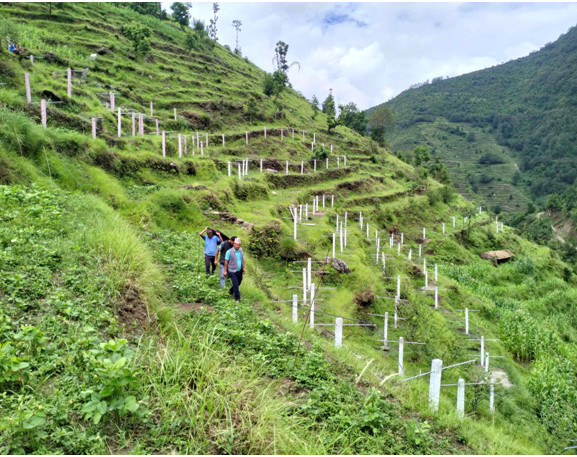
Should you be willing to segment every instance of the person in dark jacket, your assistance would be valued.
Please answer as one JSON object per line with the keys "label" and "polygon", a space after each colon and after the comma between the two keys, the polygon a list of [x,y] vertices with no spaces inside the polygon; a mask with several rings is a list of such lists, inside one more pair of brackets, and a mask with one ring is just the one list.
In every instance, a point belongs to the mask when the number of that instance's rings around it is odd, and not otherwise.
{"label": "person in dark jacket", "polygon": [[[206,274],[209,275],[215,272],[217,263],[216,259],[217,247],[218,241],[222,242],[222,237],[220,232],[216,231],[218,238],[215,236],[215,232],[207,227],[199,233],[199,236],[204,239],[205,243],[205,260]],[[204,235],[206,231],[208,233]]]}
{"label": "person in dark jacket", "polygon": [[216,259],[219,260],[220,278],[220,282],[221,288],[224,288],[225,286],[226,275],[224,274],[225,256],[228,250],[232,249],[234,241],[236,238],[235,236],[231,236],[229,240],[227,240],[220,244],[219,248],[217,252]]}
{"label": "person in dark jacket", "polygon": [[232,296],[233,292],[237,304],[239,302],[241,297],[239,288],[243,280],[243,276],[246,272],[246,263],[241,245],[241,239],[237,237],[234,242],[233,248],[228,250],[225,255],[224,275],[231,278],[232,286],[229,292]]}

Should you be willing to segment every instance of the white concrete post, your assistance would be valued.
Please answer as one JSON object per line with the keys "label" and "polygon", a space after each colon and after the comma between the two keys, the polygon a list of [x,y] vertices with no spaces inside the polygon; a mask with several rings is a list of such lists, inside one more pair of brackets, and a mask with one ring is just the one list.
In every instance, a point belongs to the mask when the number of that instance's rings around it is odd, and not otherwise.
{"label": "white concrete post", "polygon": [[92,120],[92,135],[93,139],[96,139],[96,118],[93,117]]}
{"label": "white concrete post", "polygon": [[200,148],[201,156],[202,156],[204,155],[203,150],[203,142],[200,143]]}
{"label": "white concrete post", "polygon": [[374,263],[378,264],[379,256],[379,244],[377,241],[376,246],[376,262]]}
{"label": "white concrete post", "polygon": [[132,131],[132,136],[135,136],[136,123],[135,122],[135,114],[134,111],[131,115],[131,119],[132,125],[131,123]]}
{"label": "white concrete post", "polygon": [[341,221],[340,231],[339,229],[340,245],[340,252],[342,255],[343,251],[343,236],[342,223]]}
{"label": "white concrete post", "polygon": [[111,111],[114,111],[115,109],[115,94],[112,92],[110,92],[110,105]]}
{"label": "white concrete post", "polygon": [[344,165],[346,168],[346,156],[343,156],[344,161]]}
{"label": "white concrete post", "polygon": [[368,240],[369,238],[369,225],[367,222],[366,227],[366,236]]}
{"label": "white concrete post", "polygon": [[346,249],[347,245],[347,228],[345,225],[344,232],[344,246]]}
{"label": "white concrete post", "polygon": [[[157,119],[159,118],[155,119],[156,129],[156,134],[159,135],[159,119]],[[194,145],[193,148],[194,150]]]}
{"label": "white concrete post", "polygon": [[480,341],[481,347],[480,358],[481,362],[481,366],[484,366],[484,336],[481,336]]}
{"label": "white concrete post", "polygon": [[435,309],[438,309],[438,288],[435,288],[434,298],[435,300]]}
{"label": "white concrete post", "polygon": [[317,161],[318,160],[314,159],[314,172],[316,172],[317,166]]}
{"label": "white concrete post", "polygon": [[438,411],[439,402],[441,386],[442,370],[442,359],[433,359],[431,369],[429,391],[429,408],[434,412]]}
{"label": "white concrete post", "polygon": [[34,56],[32,55],[30,55],[30,58],[31,64],[34,64]]}
{"label": "white concrete post", "polygon": [[298,218],[296,213],[296,209],[295,208],[294,223],[294,240],[297,240],[297,226]]}
{"label": "white concrete post", "polygon": [[179,158],[182,158],[182,138],[181,134],[178,134],[178,142]]}
{"label": "white concrete post", "polygon": [[150,102],[150,115],[152,118],[153,114],[153,102]]}
{"label": "white concrete post", "polygon": [[337,156],[337,168],[340,168],[340,157]]}
{"label": "white concrete post", "polygon": [[323,194],[322,199],[322,206],[324,210],[325,208],[325,194]]}
{"label": "white concrete post", "polygon": [[248,133],[249,132],[245,131],[245,139],[247,147],[249,143],[248,140]]}
{"label": "white concrete post", "polygon": [[305,131],[302,131],[303,138],[303,142],[305,139]]}
{"label": "white concrete post", "polygon": [[466,335],[469,335],[469,315],[468,308],[465,308],[465,331]]}
{"label": "white concrete post", "polygon": [[443,221],[442,226],[442,233],[444,236],[445,232],[445,224]]}
{"label": "white concrete post", "polygon": [[208,133],[206,133],[206,138],[205,136],[206,144],[207,149],[209,145]]}
{"label": "white concrete post", "polygon": [[314,328],[315,310],[314,305],[315,307],[315,284],[313,283],[311,284],[310,285],[310,297],[311,295],[310,302],[311,302],[310,309],[310,329]]}
{"label": "white concrete post", "polygon": [[303,268],[303,306],[306,305],[307,299],[307,269],[305,268]]}
{"label": "white concrete post", "polygon": [[455,228],[455,216],[453,216],[452,219],[452,227]]}
{"label": "white concrete post", "polygon": [[311,143],[311,152],[315,151],[314,150],[314,143]]}
{"label": "white concrete post", "polygon": [[412,261],[412,249],[409,250],[408,258],[409,262]]}
{"label": "white concrete post", "polygon": [[331,195],[331,208],[333,208],[334,204],[334,195]]}
{"label": "white concrete post", "polygon": [[359,214],[359,218],[360,228],[362,231],[363,226],[363,222],[362,211]]}
{"label": "white concrete post", "polygon": [[292,320],[295,325],[298,321],[298,296],[297,294],[293,294],[292,311]]}
{"label": "white concrete post", "polygon": [[398,360],[398,372],[400,376],[404,376],[404,366],[403,362],[404,350],[404,339],[403,337],[399,337],[399,341]]}
{"label": "white concrete post", "polygon": [[281,141],[284,140],[284,131],[281,127]]}
{"label": "white concrete post", "polygon": [[332,235],[332,257],[335,258],[336,239],[336,235],[334,232]]}
{"label": "white concrete post", "polygon": [[330,159],[326,158],[326,169],[330,168],[329,167],[329,160]]}
{"label": "white concrete post", "polygon": [[388,349],[388,312],[385,312],[384,321],[384,345],[383,347],[385,350]]}
{"label": "white concrete post", "polygon": [[177,112],[176,108],[172,109],[174,110],[174,119],[176,122],[177,118]]}
{"label": "white concrete post", "polygon": [[263,168],[263,160],[261,157],[260,162],[260,171],[262,174]]}
{"label": "white concrete post", "polygon": [[398,323],[398,306],[397,308],[398,301],[398,297],[395,297],[395,302],[394,319],[394,329],[397,329]]}
{"label": "white concrete post", "polygon": [[490,382],[490,389],[489,408],[491,413],[493,414],[495,413],[494,398],[494,379],[491,379]]}
{"label": "white concrete post", "polygon": [[340,215],[336,214],[336,230],[338,233],[339,229],[339,216]]}
{"label": "white concrete post", "polygon": [[343,321],[342,317],[337,317],[335,323],[335,347],[339,348],[342,347],[342,337],[343,325]]}
{"label": "white concrete post", "polygon": [[186,156],[188,154],[187,143],[187,137],[185,134],[184,139],[184,155]]}
{"label": "white concrete post", "polygon": [[399,299],[400,299],[401,293],[401,276],[399,275],[397,275],[397,289],[396,298]]}
{"label": "white concrete post", "polygon": [[313,133],[313,143],[316,143],[316,133]]}
{"label": "white concrete post", "polygon": [[404,243],[404,233],[401,233],[401,239],[400,244],[403,245]]}
{"label": "white concrete post", "polygon": [[240,181],[242,178],[241,164],[239,162],[238,167],[238,177]]}
{"label": "white concrete post", "polygon": [[487,351],[485,355],[485,372],[489,372],[489,364],[490,358],[489,351]]}
{"label": "white concrete post", "polygon": [[314,218],[315,214],[315,200],[313,197],[312,208],[312,215]]}
{"label": "white concrete post", "polygon": [[425,289],[429,288],[428,287],[428,273],[425,269],[424,275],[425,273]]}
{"label": "white concrete post", "polygon": [[439,281],[438,280],[438,266],[439,265],[435,264],[434,272],[435,282]]}
{"label": "white concrete post", "polygon": [[301,161],[301,174],[303,174],[304,170],[304,161]]}
{"label": "white concrete post", "polygon": [[26,99],[28,103],[31,103],[31,90],[29,73],[25,73],[25,81],[26,95]]}
{"label": "white concrete post", "polygon": [[303,204],[299,205],[299,223],[302,223],[302,214],[303,210],[302,212],[303,206],[301,205]]}
{"label": "white concrete post", "polygon": [[419,245],[419,258],[421,257],[422,251],[422,245]]}
{"label": "white concrete post", "polygon": [[292,140],[294,140],[294,127],[292,130]]}
{"label": "white concrete post", "polygon": [[41,101],[41,121],[44,128],[47,128],[47,114],[46,101],[47,100],[43,99]]}
{"label": "white concrete post", "polygon": [[308,203],[306,203],[305,206],[305,220],[308,220]]}
{"label": "white concrete post", "polygon": [[423,270],[426,271],[426,258],[424,258],[423,261]]}
{"label": "white concrete post", "polygon": [[226,135],[222,134],[222,147],[225,147],[225,136]]}
{"label": "white concrete post", "polygon": [[121,136],[121,122],[122,124],[121,117],[121,108],[118,108],[117,123],[117,134],[119,139]]}
{"label": "white concrete post", "polygon": [[289,164],[287,159],[286,164],[286,175],[288,175],[289,169]]}
{"label": "white concrete post", "polygon": [[166,138],[165,131],[162,131],[162,151],[163,157],[166,157]]}
{"label": "white concrete post", "polygon": [[465,399],[465,382],[463,378],[459,378],[458,380],[457,399],[457,404],[456,408],[457,410],[457,414],[460,419],[464,419]]}
{"label": "white concrete post", "polygon": [[228,177],[232,176],[231,175],[231,163],[229,160],[228,165]]}
{"label": "white concrete post", "polygon": [[348,211],[345,211],[345,222],[344,220],[345,227],[347,227],[348,213]]}
{"label": "white concrete post", "polygon": [[310,290],[311,290],[312,278],[312,258],[308,258],[307,265],[307,289]]}
{"label": "white concrete post", "polygon": [[200,149],[200,142],[199,137],[199,133],[197,130],[196,134],[197,144],[197,149]]}
{"label": "white concrete post", "polygon": [[71,70],[69,67],[67,70],[67,95],[70,100],[72,97],[72,75]]}
{"label": "white concrete post", "polygon": [[383,252],[381,252],[382,257],[382,261],[383,271],[385,274],[386,265],[385,258],[386,260],[385,255],[385,253]]}
{"label": "white concrete post", "polygon": [[423,226],[423,239],[426,239],[426,230]]}
{"label": "white concrete post", "polygon": [[143,115],[141,114],[139,114],[139,132],[141,136],[144,136],[144,128]]}

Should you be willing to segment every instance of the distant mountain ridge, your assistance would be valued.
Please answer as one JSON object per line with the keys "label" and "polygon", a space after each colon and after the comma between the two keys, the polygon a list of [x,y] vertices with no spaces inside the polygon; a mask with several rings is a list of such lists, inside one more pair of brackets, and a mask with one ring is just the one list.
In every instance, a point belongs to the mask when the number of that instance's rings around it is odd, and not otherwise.
{"label": "distant mountain ridge", "polygon": [[[551,193],[561,193],[573,184],[577,177],[577,29],[573,27],[555,41],[526,56],[501,65],[448,79],[436,79],[431,83],[405,91],[384,104],[393,111],[397,128],[387,139],[394,149],[402,145],[399,140],[407,129],[419,124],[430,123],[440,119],[467,127],[479,128],[493,135],[497,144],[510,149],[513,159],[519,166],[532,197],[538,200]],[[369,117],[374,111],[375,107],[366,111]]]}

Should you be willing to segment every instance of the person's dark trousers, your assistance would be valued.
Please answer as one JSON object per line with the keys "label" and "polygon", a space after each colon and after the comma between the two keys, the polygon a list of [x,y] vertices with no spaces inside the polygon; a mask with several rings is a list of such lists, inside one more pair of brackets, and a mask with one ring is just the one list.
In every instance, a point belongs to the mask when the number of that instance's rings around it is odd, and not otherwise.
{"label": "person's dark trousers", "polygon": [[214,273],[216,266],[214,262],[215,258],[215,256],[209,256],[205,254],[205,260],[206,274],[208,275]]}
{"label": "person's dark trousers", "polygon": [[241,295],[240,297],[240,292],[239,288],[242,282],[243,276],[242,270],[233,273],[229,271],[228,275],[231,279],[232,283],[232,287],[230,288],[229,293],[231,295],[235,294],[234,295],[236,301],[240,301]]}

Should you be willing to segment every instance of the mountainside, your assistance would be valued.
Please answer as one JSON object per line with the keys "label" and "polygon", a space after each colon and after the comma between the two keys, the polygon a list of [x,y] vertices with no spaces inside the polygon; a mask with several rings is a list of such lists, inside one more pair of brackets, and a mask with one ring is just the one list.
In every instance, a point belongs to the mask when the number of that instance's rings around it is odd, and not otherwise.
{"label": "mountainside", "polygon": [[[455,153],[462,159],[476,161],[486,152],[493,150],[499,161],[512,164],[508,170],[494,173],[491,165],[477,166],[478,172],[464,164],[467,169],[466,176],[453,168],[452,175],[457,186],[465,193],[481,188],[480,197],[491,203],[503,203],[490,198],[492,193],[487,191],[491,182],[478,182],[482,171],[489,175],[498,175],[507,186],[514,180],[516,188],[496,189],[497,193],[504,191],[512,194],[515,201],[524,206],[526,198],[521,197],[524,185],[533,199],[540,201],[548,194],[561,193],[574,183],[577,173],[577,29],[571,28],[565,35],[526,57],[487,69],[448,79],[438,78],[419,87],[407,90],[385,104],[393,111],[397,129],[387,138],[394,149],[404,149],[412,145],[405,139],[409,136],[429,143],[445,163],[455,161]],[[440,135],[452,137],[446,130],[461,131],[463,140],[469,139],[468,143],[452,145],[448,142],[436,144],[434,138]],[[477,138],[480,132],[489,133],[493,140],[490,146],[479,144]],[[518,165],[522,179],[515,177],[514,163]],[[372,115],[374,107],[366,113]],[[509,202],[509,209],[516,207]],[[476,180],[478,185],[470,186]]]}
{"label": "mountainside", "polygon": [[[4,454],[173,454],[526,454],[559,453],[576,437],[577,352],[576,274],[554,252],[527,240],[434,179],[432,167],[412,167],[366,137],[340,125],[328,132],[327,118],[289,86],[269,92],[270,76],[245,59],[212,41],[201,26],[186,27],[110,3],[69,3],[50,9],[50,4],[2,3],[0,11],[0,163],[0,452]],[[198,233],[208,226],[242,238],[246,269],[239,304],[220,286],[218,275],[206,276],[203,241]],[[4,50],[6,36],[26,49],[18,55]],[[146,37],[146,44],[129,42],[127,35]],[[466,389],[457,411],[458,383]],[[69,94],[66,69],[74,70]],[[30,79],[31,101],[27,101],[26,74]]]}

